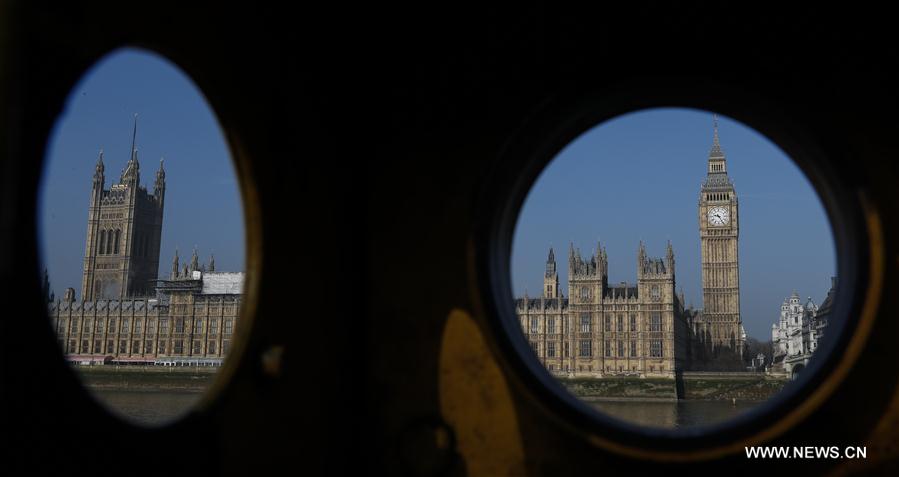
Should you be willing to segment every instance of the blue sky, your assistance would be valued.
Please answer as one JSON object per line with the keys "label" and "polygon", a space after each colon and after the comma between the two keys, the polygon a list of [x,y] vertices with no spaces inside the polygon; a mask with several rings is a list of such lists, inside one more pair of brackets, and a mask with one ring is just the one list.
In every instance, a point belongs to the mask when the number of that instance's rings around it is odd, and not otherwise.
{"label": "blue sky", "polygon": [[[567,255],[570,241],[585,254],[593,253],[598,239],[606,247],[609,258],[609,279],[611,283],[636,280],[636,254],[639,241],[643,239],[649,256],[664,257],[667,240],[671,241],[675,252],[677,286],[684,290],[687,303],[702,308],[700,252],[697,205],[713,134],[713,113],[687,109],[666,108],[635,112],[615,118],[589,130],[563,149],[541,174],[524,203],[515,231],[511,261],[514,292],[520,297],[527,290],[531,296],[539,296],[549,247],[554,247],[562,286],[567,297]],[[739,201],[740,225],[739,251],[742,319],[748,336],[769,340],[771,324],[778,320],[780,304],[794,290],[820,304],[830,286],[830,277],[835,275],[835,245],[826,212],[808,180],[784,152],[760,134],[738,122],[719,115],[719,137]]]}
{"label": "blue sky", "polygon": [[217,271],[244,271],[245,239],[242,206],[236,177],[227,144],[213,112],[196,86],[179,68],[157,55],[142,50],[122,49],[105,56],[75,85],[48,141],[47,156],[40,194],[38,225],[43,261],[49,271],[52,288],[59,297],[66,287],[74,287],[79,299],[91,181],[99,151],[103,148],[107,188],[118,179],[128,159],[131,145],[134,112],[138,114],[137,144],[142,184],[151,191],[161,157],[165,157],[166,191],[159,276],[168,277],[175,248],[179,248],[181,257],[189,257],[196,244],[202,263],[214,252]]}

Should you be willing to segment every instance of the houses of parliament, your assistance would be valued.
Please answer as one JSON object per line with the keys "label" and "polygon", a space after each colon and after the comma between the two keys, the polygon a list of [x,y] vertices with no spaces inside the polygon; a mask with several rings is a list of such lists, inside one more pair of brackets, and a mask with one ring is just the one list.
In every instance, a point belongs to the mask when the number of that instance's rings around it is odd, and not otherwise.
{"label": "houses of parliament", "polygon": [[[80,299],[76,299],[74,288],[68,288],[61,300],[48,297],[50,318],[60,346],[69,361],[84,364],[148,364],[173,366],[196,365],[219,365],[228,352],[240,310],[244,274],[216,272],[214,257],[202,265],[195,248],[189,262],[181,267],[177,250],[173,259],[170,277],[158,280],[158,272],[166,181],[162,159],[155,175],[152,193],[141,185],[139,161],[135,144],[137,128],[136,118],[130,157],[119,179],[107,189],[102,150],[95,167],[89,201],[86,241]],[[45,277],[45,290],[50,288]]]}
{"label": "houses of parliament", "polygon": [[524,297],[515,299],[516,315],[530,345],[548,371],[558,376],[587,377],[617,376],[670,377],[683,370],[733,371],[743,370],[742,357],[745,337],[740,314],[738,238],[739,234],[739,215],[737,195],[727,172],[726,158],[719,142],[716,119],[707,165],[707,174],[699,192],[698,221],[701,255],[703,310],[685,308],[683,294],[676,294],[675,254],[669,241],[664,258],[650,258],[642,241],[637,248],[636,267],[637,275],[636,284],[609,282],[607,252],[599,243],[588,257],[572,246],[568,250],[568,297],[562,296],[554,251],[550,249],[546,264],[542,294],[540,298]]}

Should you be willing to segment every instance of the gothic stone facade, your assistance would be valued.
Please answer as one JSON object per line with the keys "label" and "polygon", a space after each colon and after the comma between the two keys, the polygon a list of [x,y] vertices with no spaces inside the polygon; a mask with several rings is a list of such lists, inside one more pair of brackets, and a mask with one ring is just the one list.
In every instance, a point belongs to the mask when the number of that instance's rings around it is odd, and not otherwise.
{"label": "gothic stone facade", "polygon": [[572,247],[569,251],[569,282],[571,297],[566,299],[559,292],[554,251],[550,249],[544,280],[544,297],[535,299],[525,298],[516,300],[516,308],[520,323],[539,359],[549,371],[557,375],[598,377],[616,375],[672,377],[685,366],[688,326],[684,318],[683,298],[675,294],[674,254],[669,243],[666,259],[647,258],[642,242],[637,253],[637,285],[626,284],[610,285],[608,279],[608,261],[606,251],[598,246],[594,255],[587,260]]}
{"label": "gothic stone facade", "polygon": [[140,167],[134,142],[136,135],[136,124],[135,120],[135,136],[132,143],[131,156],[118,182],[105,190],[105,168],[101,149],[93,178],[88,215],[88,222],[81,292],[83,300],[110,299],[120,300],[126,298],[151,295],[158,271],[165,189],[165,172],[161,161],[156,176],[152,195],[140,183]]}
{"label": "gothic stone facade", "polygon": [[711,360],[719,357],[723,360],[729,359],[739,369],[745,340],[740,311],[738,239],[739,235],[739,215],[737,196],[732,182],[727,174],[726,158],[720,146],[716,125],[707,165],[707,175],[701,187],[698,211],[701,251],[703,310],[693,321],[693,334],[698,337],[694,351],[697,359]]}
{"label": "gothic stone facade", "polygon": [[516,299],[516,312],[525,335],[539,358],[551,373],[570,376],[632,375],[669,377],[682,370],[743,370],[742,358],[745,336],[740,315],[738,238],[739,234],[738,200],[733,185],[727,174],[726,159],[719,142],[716,119],[712,144],[707,163],[707,175],[701,187],[698,208],[704,310],[684,309],[682,296],[675,295],[675,275],[674,256],[669,242],[666,259],[648,259],[642,242],[638,248],[636,285],[608,285],[607,252],[599,247],[589,261],[571,248],[569,254],[569,299],[562,296],[552,248],[547,262],[542,297],[535,299],[527,297]]}
{"label": "gothic stone facade", "polygon": [[195,249],[190,264],[179,270],[177,251],[174,259],[170,279],[157,281],[165,189],[165,172],[161,161],[156,175],[153,195],[140,185],[139,164],[135,145],[136,121],[131,156],[118,182],[106,190],[102,150],[95,169],[89,206],[81,301],[76,300],[74,288],[67,288],[64,299],[49,302],[49,312],[60,346],[70,361],[82,363],[131,363],[173,365],[200,364],[219,364],[229,351],[240,311],[244,274],[215,272],[214,257],[207,266],[200,264]]}
{"label": "gothic stone facade", "polygon": [[241,305],[242,273],[218,273],[198,271],[190,276],[160,282],[157,296],[116,300],[75,301],[73,288],[68,289],[65,298],[49,305],[49,313],[60,346],[69,361],[90,364],[218,365],[229,352]]}

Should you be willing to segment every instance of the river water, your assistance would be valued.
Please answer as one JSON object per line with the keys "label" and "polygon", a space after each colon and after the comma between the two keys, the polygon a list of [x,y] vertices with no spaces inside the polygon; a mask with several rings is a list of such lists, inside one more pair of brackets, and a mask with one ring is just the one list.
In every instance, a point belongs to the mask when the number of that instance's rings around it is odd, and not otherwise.
{"label": "river water", "polygon": [[[640,425],[656,427],[675,428],[718,423],[733,417],[759,404],[759,402],[739,401],[735,404],[729,401],[638,402],[630,401],[594,401],[587,403],[598,410],[616,418]],[[170,422],[182,416],[196,404],[202,395],[202,391],[164,391],[92,390],[95,396],[115,413],[136,424],[160,425]]]}
{"label": "river water", "polygon": [[115,414],[127,420],[138,424],[153,425],[159,425],[171,422],[187,413],[199,400],[202,395],[202,391],[142,391],[93,389],[92,394],[109,409]]}
{"label": "river water", "polygon": [[611,416],[634,424],[653,427],[679,428],[715,424],[732,418],[760,404],[760,401],[738,401],[734,403],[730,401],[695,401],[683,400],[675,402],[594,401],[585,401],[589,405],[602,412]]}

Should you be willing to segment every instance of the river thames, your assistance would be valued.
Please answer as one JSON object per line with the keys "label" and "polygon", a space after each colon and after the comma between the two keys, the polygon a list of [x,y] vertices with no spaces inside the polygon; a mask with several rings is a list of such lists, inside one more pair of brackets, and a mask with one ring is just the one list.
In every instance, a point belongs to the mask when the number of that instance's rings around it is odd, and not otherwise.
{"label": "river thames", "polygon": [[[682,401],[675,402],[599,401],[585,401],[594,408],[612,416],[635,424],[655,427],[676,428],[713,424],[727,420],[758,405],[760,401],[738,401],[734,404],[730,401]],[[178,391],[120,390],[94,389],[95,396],[116,414],[134,423],[148,425],[161,425],[172,422],[185,414],[198,402],[202,395],[202,391]]]}
{"label": "river thames", "polygon": [[755,407],[765,401],[740,401],[706,400],[689,400],[658,402],[639,402],[623,401],[584,401],[589,405],[603,413],[634,424],[653,427],[678,428],[715,424],[732,418]]}

